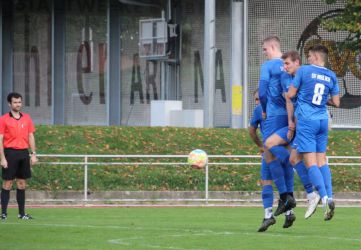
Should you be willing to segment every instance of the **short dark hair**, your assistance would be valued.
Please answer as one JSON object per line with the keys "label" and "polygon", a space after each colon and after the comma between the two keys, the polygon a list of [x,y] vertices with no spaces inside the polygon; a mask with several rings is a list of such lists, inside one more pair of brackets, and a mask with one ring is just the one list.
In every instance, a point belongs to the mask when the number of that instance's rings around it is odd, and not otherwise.
{"label": "short dark hair", "polygon": [[296,51],[292,50],[291,51],[285,52],[282,56],[281,58],[284,60],[288,58],[292,59],[290,60],[294,62],[298,60],[300,63],[301,64],[302,62],[300,54]]}
{"label": "short dark hair", "polygon": [[18,98],[22,99],[22,95],[16,92],[12,92],[8,94],[7,99],[8,103],[11,103],[12,102],[12,98],[18,99]]}
{"label": "short dark hair", "polygon": [[321,53],[325,55],[326,56],[328,55],[328,51],[327,47],[324,47],[326,46],[320,44],[316,44],[316,45],[310,47],[309,50],[309,51]]}

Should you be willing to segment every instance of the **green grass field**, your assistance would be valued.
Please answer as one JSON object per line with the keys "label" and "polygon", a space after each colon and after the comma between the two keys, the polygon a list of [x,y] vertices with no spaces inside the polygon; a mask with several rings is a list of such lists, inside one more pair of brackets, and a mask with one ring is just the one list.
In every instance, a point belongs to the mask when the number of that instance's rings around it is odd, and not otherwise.
{"label": "green grass field", "polygon": [[31,208],[27,210],[37,219],[29,221],[19,221],[16,217],[17,209],[10,208],[7,221],[0,223],[0,249],[88,249],[232,249],[289,249],[293,250],[304,249],[340,249],[345,250],[360,249],[361,237],[361,208],[337,208],[334,219],[328,222],[323,221],[321,208],[308,220],[303,219],[305,208],[299,208],[295,210],[298,217],[293,227],[286,229],[282,228],[284,216],[278,216],[276,224],[269,228],[268,232],[260,233],[256,232],[263,216],[263,208],[217,207],[135,207],[127,208]]}

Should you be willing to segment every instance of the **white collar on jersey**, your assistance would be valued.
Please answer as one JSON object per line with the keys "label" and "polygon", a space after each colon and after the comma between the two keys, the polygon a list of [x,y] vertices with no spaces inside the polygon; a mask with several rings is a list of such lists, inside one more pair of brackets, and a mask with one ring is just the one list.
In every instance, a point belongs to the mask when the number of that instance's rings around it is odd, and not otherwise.
{"label": "white collar on jersey", "polygon": [[311,65],[319,68],[323,68],[325,69],[327,68],[323,66],[319,66],[314,64],[309,64]]}

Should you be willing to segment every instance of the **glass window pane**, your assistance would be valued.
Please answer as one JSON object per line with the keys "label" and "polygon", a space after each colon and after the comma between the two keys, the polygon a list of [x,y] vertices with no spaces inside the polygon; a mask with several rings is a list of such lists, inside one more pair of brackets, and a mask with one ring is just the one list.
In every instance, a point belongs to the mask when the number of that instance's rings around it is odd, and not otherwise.
{"label": "glass window pane", "polygon": [[14,22],[13,45],[13,56],[14,62],[13,75],[14,91],[19,92],[23,97],[23,111],[30,114],[36,124],[49,124],[53,121],[51,116],[52,104],[51,74],[52,70],[51,59],[51,2],[48,0],[33,5],[30,1],[14,1]]}
{"label": "glass window pane", "polygon": [[65,120],[66,124],[94,125],[107,125],[106,92],[106,70],[107,26],[107,1],[99,1],[85,0],[83,1],[67,1],[66,6],[66,41],[65,50],[66,55],[65,64],[66,71],[65,112]]}
{"label": "glass window pane", "polygon": [[[147,19],[157,19],[162,17],[161,12],[164,8],[164,1],[157,0],[149,4],[142,4],[135,2],[128,1],[121,4],[120,13],[121,18],[120,22],[121,28],[121,83],[122,103],[121,107],[122,117],[121,121],[123,125],[136,126],[146,126],[150,125],[150,100],[159,100],[160,94],[160,61],[152,60],[148,60],[139,57],[139,21]],[[152,26],[145,30],[145,36],[152,36]],[[154,50],[149,46],[149,53]],[[148,53],[147,51],[143,51],[144,56]],[[148,40],[143,40],[144,44]],[[145,50],[146,46],[142,49]]]}
{"label": "glass window pane", "polygon": [[[181,27],[182,37],[181,54],[182,52],[181,63],[181,71],[180,75],[181,83],[181,89],[184,109],[203,109],[204,87],[203,77],[204,67],[204,1],[186,0],[182,2],[182,23]],[[215,83],[214,106],[214,127],[228,127],[231,125],[230,96],[229,92],[231,69],[230,65],[231,61],[231,10],[229,1],[216,1],[216,48],[217,48],[215,60]]]}

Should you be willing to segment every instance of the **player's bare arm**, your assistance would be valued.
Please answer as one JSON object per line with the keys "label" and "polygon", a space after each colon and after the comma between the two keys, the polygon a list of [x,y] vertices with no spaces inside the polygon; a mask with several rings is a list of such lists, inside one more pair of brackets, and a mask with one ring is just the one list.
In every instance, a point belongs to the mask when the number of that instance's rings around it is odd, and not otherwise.
{"label": "player's bare arm", "polygon": [[261,153],[263,152],[263,146],[261,141],[257,133],[257,129],[251,126],[249,128],[249,134],[252,140],[258,147]]}
{"label": "player's bare arm", "polygon": [[3,140],[3,136],[4,135],[0,134],[0,151],[1,165],[3,168],[7,168],[8,166],[8,165],[4,152]]}
{"label": "player's bare arm", "polygon": [[291,85],[288,90],[287,94],[286,95],[287,98],[291,99],[296,96],[298,89],[296,88],[292,85]]}
{"label": "player's bare arm", "polygon": [[292,101],[288,96],[286,92],[285,96],[286,102],[286,106],[288,118],[288,130],[287,137],[290,141],[293,138],[295,129],[294,112],[294,105]]}
{"label": "player's bare arm", "polygon": [[33,133],[29,133],[29,144],[31,152],[31,165],[35,165],[38,161],[38,159],[35,152],[36,152],[35,142],[35,138]]}
{"label": "player's bare arm", "polygon": [[332,102],[333,106],[337,107],[337,109],[340,105],[340,97],[339,95],[335,95],[331,97],[330,101]]}

